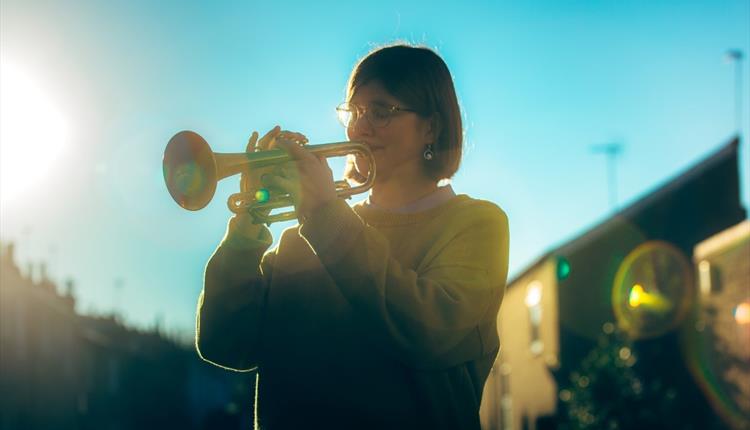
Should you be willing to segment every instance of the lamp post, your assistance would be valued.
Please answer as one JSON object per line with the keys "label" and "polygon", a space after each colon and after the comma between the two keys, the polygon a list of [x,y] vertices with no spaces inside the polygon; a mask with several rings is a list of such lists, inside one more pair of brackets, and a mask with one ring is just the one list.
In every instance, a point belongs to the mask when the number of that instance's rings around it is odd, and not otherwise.
{"label": "lamp post", "polygon": [[608,182],[610,205],[612,210],[616,210],[617,204],[617,195],[616,164],[617,158],[622,151],[623,145],[618,142],[606,143],[608,144],[593,145],[591,148],[592,152],[597,153],[605,153],[607,160]]}
{"label": "lamp post", "polygon": [[738,49],[727,50],[725,57],[728,62],[733,62],[735,66],[735,126],[737,135],[740,136],[742,129],[742,62],[744,55],[742,51]]}

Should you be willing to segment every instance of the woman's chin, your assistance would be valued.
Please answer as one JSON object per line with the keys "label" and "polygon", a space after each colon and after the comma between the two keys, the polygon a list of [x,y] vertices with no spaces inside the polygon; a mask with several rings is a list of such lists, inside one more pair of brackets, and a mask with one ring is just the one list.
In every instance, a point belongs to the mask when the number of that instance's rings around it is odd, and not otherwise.
{"label": "woman's chin", "polygon": [[374,155],[376,170],[376,174],[380,175],[384,173],[388,170],[388,164],[382,155],[383,154],[375,153]]}

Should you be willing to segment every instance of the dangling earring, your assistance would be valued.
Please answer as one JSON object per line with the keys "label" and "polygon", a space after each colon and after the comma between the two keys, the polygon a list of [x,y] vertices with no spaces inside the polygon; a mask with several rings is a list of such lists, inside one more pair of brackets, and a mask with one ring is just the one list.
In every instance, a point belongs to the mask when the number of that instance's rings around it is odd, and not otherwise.
{"label": "dangling earring", "polygon": [[423,158],[428,161],[432,160],[434,156],[434,153],[432,149],[432,144],[428,144],[423,154]]}

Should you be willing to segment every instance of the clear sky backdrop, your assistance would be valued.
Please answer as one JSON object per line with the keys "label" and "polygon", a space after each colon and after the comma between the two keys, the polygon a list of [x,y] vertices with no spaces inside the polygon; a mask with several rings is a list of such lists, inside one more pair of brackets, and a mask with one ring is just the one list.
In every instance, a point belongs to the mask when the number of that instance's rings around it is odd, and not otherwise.
{"label": "clear sky backdrop", "polygon": [[[479,2],[391,1],[364,2],[52,1],[6,0],[0,1],[0,64],[14,68],[45,95],[67,125],[53,152],[48,142],[26,142],[38,157],[56,153],[42,168],[26,158],[8,159],[15,143],[5,138],[0,156],[18,172],[1,184],[7,197],[9,187],[23,192],[1,201],[0,237],[16,242],[19,263],[47,261],[53,280],[73,279],[81,312],[109,312],[115,307],[130,324],[147,327],[160,318],[168,330],[191,331],[205,263],[222,236],[229,216],[225,199],[238,188],[236,178],[223,181],[212,204],[200,212],[183,211],[171,200],[162,181],[162,154],[168,139],[179,130],[192,129],[203,135],[217,152],[241,152],[252,130],[264,132],[276,125],[305,133],[313,144],[340,140],[345,136],[332,110],[343,99],[345,83],[354,63],[376,45],[397,40],[423,43],[438,50],[452,71],[465,118],[466,150],[462,168],[452,183],[457,192],[497,202],[509,214],[511,230],[511,277],[541,254],[611,215],[604,155],[592,153],[591,146],[616,141],[626,145],[617,169],[620,207],[632,202],[713,152],[735,134],[735,69],[723,57],[729,48],[744,50],[743,133],[748,136],[750,25],[749,0],[689,1],[556,1]],[[17,98],[4,101],[0,126],[7,127]],[[749,169],[742,168],[743,205],[750,203]],[[44,119],[34,120],[27,126],[39,133],[56,133]],[[750,166],[747,144],[741,146],[743,166]],[[291,223],[273,225],[274,237]],[[3,94],[16,84],[4,81]],[[343,163],[331,164],[339,172]]]}

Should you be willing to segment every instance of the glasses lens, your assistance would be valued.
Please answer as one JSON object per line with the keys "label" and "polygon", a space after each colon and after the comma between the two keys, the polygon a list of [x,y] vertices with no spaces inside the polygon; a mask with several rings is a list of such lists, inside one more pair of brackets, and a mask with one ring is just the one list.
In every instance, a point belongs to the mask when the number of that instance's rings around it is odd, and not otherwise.
{"label": "glasses lens", "polygon": [[391,116],[391,109],[388,107],[374,104],[374,105],[370,106],[367,112],[368,119],[373,126],[378,128],[387,126]]}
{"label": "glasses lens", "polygon": [[347,103],[341,103],[336,109],[337,117],[340,123],[345,127],[349,127],[353,122],[355,118],[355,113],[356,111],[354,107]]}

